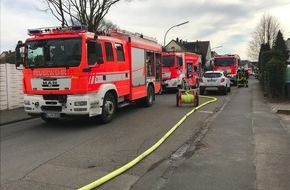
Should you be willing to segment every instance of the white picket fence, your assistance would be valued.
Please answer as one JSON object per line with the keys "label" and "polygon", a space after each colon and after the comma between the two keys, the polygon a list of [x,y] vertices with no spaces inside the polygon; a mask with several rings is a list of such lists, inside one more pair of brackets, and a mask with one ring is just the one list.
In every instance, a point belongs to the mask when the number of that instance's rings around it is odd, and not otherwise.
{"label": "white picket fence", "polygon": [[6,110],[13,109],[21,107],[23,107],[23,101],[22,80],[22,70],[16,70],[15,65],[6,63],[8,64],[0,64],[0,110]]}

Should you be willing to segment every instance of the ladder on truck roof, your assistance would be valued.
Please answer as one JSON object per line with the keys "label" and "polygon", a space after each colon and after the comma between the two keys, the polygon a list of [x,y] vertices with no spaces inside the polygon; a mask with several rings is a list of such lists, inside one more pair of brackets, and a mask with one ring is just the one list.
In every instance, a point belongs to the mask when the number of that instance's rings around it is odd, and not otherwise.
{"label": "ladder on truck roof", "polygon": [[133,37],[141,39],[144,39],[152,42],[157,43],[157,39],[155,38],[144,35],[141,33],[139,33],[135,32],[135,33],[124,30],[121,30],[115,29],[110,31],[110,35],[113,37],[116,37],[121,38],[127,41],[128,39],[128,37]]}

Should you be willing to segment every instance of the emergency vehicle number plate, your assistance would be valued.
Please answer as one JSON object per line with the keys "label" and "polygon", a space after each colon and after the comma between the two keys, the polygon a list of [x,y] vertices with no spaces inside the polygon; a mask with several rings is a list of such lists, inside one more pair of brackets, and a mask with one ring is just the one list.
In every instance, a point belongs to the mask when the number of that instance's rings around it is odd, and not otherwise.
{"label": "emergency vehicle number plate", "polygon": [[60,113],[45,113],[45,117],[48,118],[60,118]]}

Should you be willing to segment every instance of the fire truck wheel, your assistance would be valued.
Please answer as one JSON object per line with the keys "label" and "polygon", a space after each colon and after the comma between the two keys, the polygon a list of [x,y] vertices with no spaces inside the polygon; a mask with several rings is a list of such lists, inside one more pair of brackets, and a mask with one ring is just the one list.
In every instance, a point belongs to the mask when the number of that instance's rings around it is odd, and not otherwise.
{"label": "fire truck wheel", "polygon": [[142,106],[147,107],[148,107],[152,106],[154,98],[154,89],[152,85],[148,85],[147,92],[147,96],[141,99],[141,102],[140,102]]}
{"label": "fire truck wheel", "polygon": [[109,93],[106,93],[104,98],[102,110],[101,119],[102,123],[106,124],[107,123],[111,122],[116,112],[116,105],[114,97],[112,93],[108,92]]}

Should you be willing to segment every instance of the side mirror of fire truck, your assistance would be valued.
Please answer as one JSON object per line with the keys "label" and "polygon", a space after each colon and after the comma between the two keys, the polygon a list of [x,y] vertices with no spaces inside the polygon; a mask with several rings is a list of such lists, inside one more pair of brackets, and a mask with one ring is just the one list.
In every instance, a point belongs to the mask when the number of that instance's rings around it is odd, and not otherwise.
{"label": "side mirror of fire truck", "polygon": [[198,67],[196,66],[194,66],[194,72],[197,72],[198,71]]}
{"label": "side mirror of fire truck", "polygon": [[25,55],[24,51],[24,47],[25,45],[26,44],[22,43],[22,41],[18,41],[17,45],[15,49],[15,64],[17,69],[22,63],[23,65]]}

